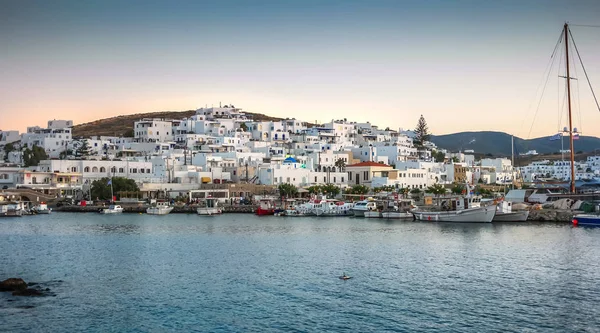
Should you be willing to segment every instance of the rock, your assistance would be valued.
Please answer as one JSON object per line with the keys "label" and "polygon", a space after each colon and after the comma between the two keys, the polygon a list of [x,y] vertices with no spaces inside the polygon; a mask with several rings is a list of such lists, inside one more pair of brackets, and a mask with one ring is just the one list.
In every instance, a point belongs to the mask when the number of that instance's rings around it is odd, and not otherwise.
{"label": "rock", "polygon": [[16,291],[23,290],[27,289],[27,285],[24,280],[23,280],[19,278],[10,278],[1,282],[0,283],[0,291]]}
{"label": "rock", "polygon": [[11,294],[14,296],[43,296],[43,294],[40,290],[28,288],[28,289],[21,290],[15,291]]}

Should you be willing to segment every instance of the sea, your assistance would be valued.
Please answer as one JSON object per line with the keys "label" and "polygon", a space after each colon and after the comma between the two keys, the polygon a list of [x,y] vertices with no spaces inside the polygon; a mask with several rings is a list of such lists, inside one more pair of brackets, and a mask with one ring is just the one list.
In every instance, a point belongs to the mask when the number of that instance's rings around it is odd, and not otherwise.
{"label": "sea", "polygon": [[[422,222],[401,222],[361,218],[265,217],[243,214],[208,216],[177,214],[158,216],[135,214],[52,213],[44,215],[0,219],[0,279],[19,277],[49,291],[47,297],[16,297],[0,292],[0,332],[600,332],[600,229],[552,223],[459,224]],[[353,278],[341,281],[342,273]]]}

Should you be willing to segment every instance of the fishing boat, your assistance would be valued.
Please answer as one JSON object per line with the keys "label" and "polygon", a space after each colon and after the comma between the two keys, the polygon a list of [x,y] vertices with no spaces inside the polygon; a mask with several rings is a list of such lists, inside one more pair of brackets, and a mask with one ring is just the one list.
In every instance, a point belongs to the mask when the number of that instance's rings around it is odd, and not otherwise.
{"label": "fishing boat", "polygon": [[114,214],[121,213],[123,212],[123,208],[119,205],[111,205],[107,208],[101,209],[99,212],[102,214]]}
{"label": "fishing boat", "polygon": [[211,198],[209,197],[204,200],[200,207],[197,208],[197,214],[200,215],[209,215],[209,216],[222,214],[223,210],[218,205],[218,199],[216,198]]}
{"label": "fishing boat", "polygon": [[600,214],[596,213],[597,214],[578,214],[573,217],[572,222],[574,226],[583,225],[596,226],[600,226]]}
{"label": "fishing boat", "polygon": [[370,211],[377,210],[377,205],[376,201],[372,198],[367,198],[369,199],[359,201],[355,203],[352,209],[353,215],[356,217],[365,217],[365,212]]}
{"label": "fishing boat", "polygon": [[45,202],[40,202],[40,203],[32,208],[32,212],[36,214],[50,214],[52,210],[53,209],[49,208]]}
{"label": "fishing boat", "polygon": [[150,215],[167,215],[175,208],[172,206],[167,202],[160,201],[162,202],[157,202],[152,205],[152,206],[147,208],[146,213]]}
{"label": "fishing boat", "polygon": [[409,211],[414,208],[412,200],[408,199],[397,200],[391,201],[387,203],[387,206],[381,213],[382,218],[387,219],[395,219],[408,221],[409,220],[414,220],[414,215]]}
{"label": "fishing boat", "polygon": [[275,213],[275,207],[272,199],[261,199],[255,213],[260,216],[270,215],[274,215]]}
{"label": "fishing boat", "polygon": [[346,203],[342,201],[331,199],[326,199],[315,205],[313,211],[314,215],[319,216],[354,216],[352,211],[353,205],[350,203]]}
{"label": "fishing boat", "polygon": [[526,222],[530,211],[528,210],[512,211],[512,202],[504,200],[497,204],[496,205],[496,213],[493,219],[493,222]]}
{"label": "fishing boat", "polygon": [[367,218],[382,218],[382,213],[379,209],[377,210],[369,210],[364,212],[364,217]]}

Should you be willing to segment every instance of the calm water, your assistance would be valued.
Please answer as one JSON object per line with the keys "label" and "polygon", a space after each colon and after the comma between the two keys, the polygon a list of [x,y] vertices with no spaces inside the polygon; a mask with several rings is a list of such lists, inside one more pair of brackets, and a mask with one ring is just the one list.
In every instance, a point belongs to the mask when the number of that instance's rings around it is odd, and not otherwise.
{"label": "calm water", "polygon": [[[287,218],[234,215],[203,217],[192,215],[146,216],[55,213],[49,216],[37,216],[0,220],[0,279],[15,276],[50,287],[57,296],[40,298],[15,298],[6,293],[0,294],[0,331],[70,332],[74,331],[97,332],[308,332],[312,331],[353,332],[600,332],[600,229],[582,228],[553,224],[495,225],[473,224],[464,225],[394,222],[347,218]],[[338,280],[343,271],[355,278],[347,281]]]}

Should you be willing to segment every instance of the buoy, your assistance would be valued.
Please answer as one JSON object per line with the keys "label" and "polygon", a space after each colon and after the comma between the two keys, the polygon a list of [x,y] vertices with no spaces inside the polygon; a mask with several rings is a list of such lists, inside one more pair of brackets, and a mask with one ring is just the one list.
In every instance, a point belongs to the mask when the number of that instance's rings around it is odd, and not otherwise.
{"label": "buoy", "polygon": [[577,219],[573,219],[572,222],[575,227],[576,225],[577,227],[578,223]]}

